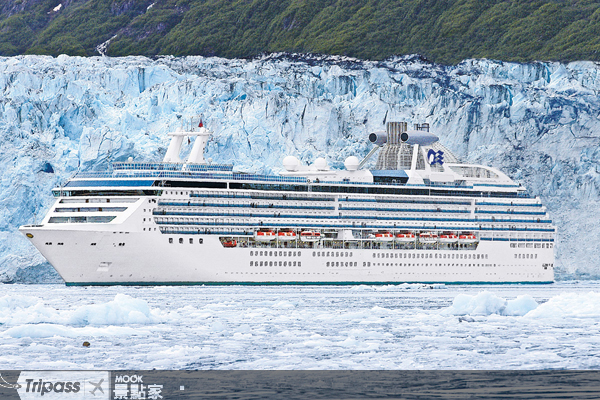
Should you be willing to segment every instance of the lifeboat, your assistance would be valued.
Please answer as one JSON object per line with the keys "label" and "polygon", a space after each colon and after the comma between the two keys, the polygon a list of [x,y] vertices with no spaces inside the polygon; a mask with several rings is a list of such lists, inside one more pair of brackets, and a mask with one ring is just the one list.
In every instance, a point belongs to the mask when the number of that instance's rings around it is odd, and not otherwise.
{"label": "lifeboat", "polygon": [[321,233],[316,231],[310,230],[305,230],[300,233],[301,240],[305,242],[315,242],[320,240],[321,234]]}
{"label": "lifeboat", "polygon": [[394,236],[390,232],[384,231],[380,231],[382,232],[377,232],[374,234],[375,238],[375,241],[382,242],[389,242],[394,240]]}
{"label": "lifeboat", "polygon": [[416,239],[415,235],[411,232],[403,232],[405,233],[400,233],[396,234],[396,241],[402,243],[413,243]]}
{"label": "lifeboat", "polygon": [[296,239],[296,234],[294,231],[290,230],[283,230],[278,232],[278,236],[277,236],[279,241],[291,241]]}
{"label": "lifeboat", "polygon": [[430,232],[424,232],[419,234],[419,241],[424,244],[433,244],[437,242],[438,240],[438,236],[436,233]]}
{"label": "lifeboat", "polygon": [[254,238],[257,241],[266,242],[276,239],[276,233],[269,229],[264,229],[266,230],[260,230],[255,233]]}
{"label": "lifeboat", "polygon": [[459,243],[462,244],[472,244],[477,242],[477,238],[476,237],[473,233],[466,232],[459,234]]}
{"label": "lifeboat", "polygon": [[223,242],[223,246],[227,248],[232,248],[237,246],[237,244],[236,240],[228,240]]}
{"label": "lifeboat", "polygon": [[446,233],[442,233],[439,237],[439,242],[448,244],[455,243],[457,242],[459,238],[458,237],[456,234],[448,232],[444,232]]}

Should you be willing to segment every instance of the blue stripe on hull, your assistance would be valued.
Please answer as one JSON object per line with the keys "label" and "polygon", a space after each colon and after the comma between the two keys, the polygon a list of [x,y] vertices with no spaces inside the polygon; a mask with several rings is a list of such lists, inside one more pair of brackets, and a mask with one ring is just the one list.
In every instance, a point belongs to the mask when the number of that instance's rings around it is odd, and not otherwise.
{"label": "blue stripe on hull", "polygon": [[370,282],[361,281],[347,282],[297,282],[292,282],[65,282],[66,286],[192,286],[196,285],[219,286],[239,285],[258,286],[281,286],[296,285],[325,286],[329,285],[333,286],[354,285],[396,285],[408,283],[409,284],[434,284],[457,285],[487,285],[492,284],[496,285],[515,284],[553,284],[555,281],[526,281],[504,282],[487,282],[483,281],[473,282],[453,282],[431,281],[408,282],[404,281]]}

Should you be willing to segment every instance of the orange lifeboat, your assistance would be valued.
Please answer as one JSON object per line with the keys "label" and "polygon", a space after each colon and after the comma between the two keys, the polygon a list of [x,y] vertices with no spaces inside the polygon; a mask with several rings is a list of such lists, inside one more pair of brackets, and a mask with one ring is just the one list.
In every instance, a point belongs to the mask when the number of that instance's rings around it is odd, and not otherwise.
{"label": "orange lifeboat", "polygon": [[439,237],[439,242],[448,244],[455,243],[457,242],[459,238],[458,237],[456,234],[449,232],[444,232],[446,233],[442,233]]}
{"label": "orange lifeboat", "polygon": [[255,233],[254,238],[256,241],[267,242],[275,239],[276,237],[276,233],[269,229],[261,229]]}
{"label": "orange lifeboat", "polygon": [[394,240],[394,235],[389,232],[385,231],[379,231],[381,232],[377,232],[373,235],[375,236],[375,241],[382,242],[389,242]]}
{"label": "orange lifeboat", "polygon": [[396,234],[396,241],[400,243],[413,243],[416,239],[414,233],[410,232],[403,232]]}
{"label": "orange lifeboat", "polygon": [[237,244],[236,240],[228,240],[230,241],[225,241],[223,242],[223,246],[227,248],[233,248],[237,246]]}
{"label": "orange lifeboat", "polygon": [[320,240],[321,234],[320,232],[311,230],[306,230],[301,232],[300,236],[302,241],[307,242],[315,242],[319,240]]}
{"label": "orange lifeboat", "polygon": [[296,234],[294,231],[290,230],[282,230],[278,232],[278,240],[281,241],[291,241],[296,239]]}
{"label": "orange lifeboat", "polygon": [[419,241],[424,244],[433,244],[437,242],[438,240],[438,236],[436,233],[432,232],[424,232],[419,234]]}
{"label": "orange lifeboat", "polygon": [[459,235],[459,243],[462,244],[472,244],[477,242],[477,238],[476,238],[475,234],[468,232],[464,232]]}

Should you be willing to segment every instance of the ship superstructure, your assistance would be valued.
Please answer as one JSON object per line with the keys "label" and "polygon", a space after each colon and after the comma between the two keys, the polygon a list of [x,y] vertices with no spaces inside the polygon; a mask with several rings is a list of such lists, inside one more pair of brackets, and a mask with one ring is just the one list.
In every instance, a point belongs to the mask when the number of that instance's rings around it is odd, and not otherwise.
{"label": "ship superstructure", "polygon": [[[355,157],[347,158],[344,170],[331,170],[323,158],[306,167],[291,155],[282,160],[286,171],[279,176],[238,173],[231,166],[206,163],[202,154],[210,133],[203,127],[172,132],[172,141],[162,163],[120,162],[107,172],[79,172],[63,186],[52,190],[56,200],[42,223],[20,228],[69,285],[112,284],[333,284],[421,282],[465,283],[503,283],[514,282],[545,283],[553,281],[555,228],[539,198],[529,196],[524,188],[495,168],[461,163],[439,141],[426,124],[417,125],[410,131],[404,122],[388,122],[386,131],[371,133],[368,138],[376,147],[362,163]],[[184,138],[195,138],[193,147],[185,162],[178,158]],[[379,150],[374,170],[362,169],[368,158]]]}

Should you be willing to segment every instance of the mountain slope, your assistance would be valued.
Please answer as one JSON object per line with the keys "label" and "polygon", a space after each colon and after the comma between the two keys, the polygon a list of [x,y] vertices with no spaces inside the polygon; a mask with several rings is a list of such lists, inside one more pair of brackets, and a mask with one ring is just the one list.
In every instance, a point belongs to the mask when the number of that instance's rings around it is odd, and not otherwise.
{"label": "mountain slope", "polygon": [[400,1],[350,0],[155,0],[16,0],[0,0],[0,55],[43,54],[95,55],[97,46],[112,38],[106,49],[106,55],[197,55],[231,57],[251,57],[267,52],[291,52],[336,54],[376,60],[399,54],[420,54],[437,62],[454,63],[467,58],[490,58],[511,61],[546,60],[569,61],[582,59],[600,61],[600,3],[587,0],[536,0],[521,2],[505,0],[404,0]]}

